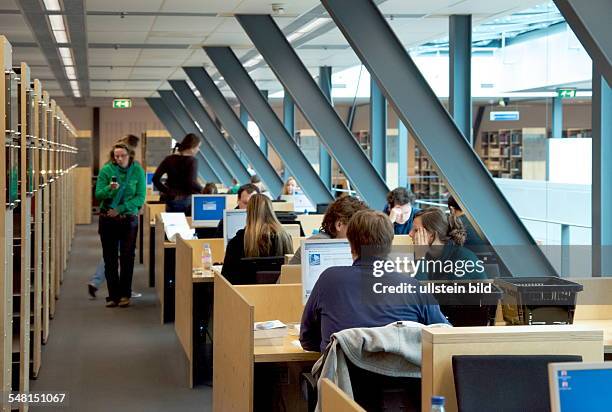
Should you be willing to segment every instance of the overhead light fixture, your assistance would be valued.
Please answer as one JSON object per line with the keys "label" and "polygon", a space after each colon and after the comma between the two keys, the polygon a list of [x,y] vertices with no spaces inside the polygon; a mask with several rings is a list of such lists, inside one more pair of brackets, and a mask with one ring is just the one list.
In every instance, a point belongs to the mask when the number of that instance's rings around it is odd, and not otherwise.
{"label": "overhead light fixture", "polygon": [[61,9],[59,2],[59,0],[43,0],[46,10],[51,11],[60,11]]}
{"label": "overhead light fixture", "polygon": [[69,80],[76,80],[76,75],[75,68],[72,66],[66,66],[65,69],[66,74]]}
{"label": "overhead light fixture", "polygon": [[66,58],[62,58],[62,63],[63,61],[64,66],[74,66],[74,63],[72,57],[68,57]]}
{"label": "overhead light fixture", "polygon": [[62,15],[49,15],[48,17],[53,31],[65,31],[65,29],[64,20]]}
{"label": "overhead light fixture", "polygon": [[78,82],[79,81],[74,80],[70,80],[69,82],[72,89],[75,90],[75,89],[77,90],[79,89]]}
{"label": "overhead light fixture", "polygon": [[80,98],[81,96],[80,91],[78,90],[73,90],[73,96],[77,98]]}
{"label": "overhead light fixture", "polygon": [[320,17],[313,20],[300,28],[301,29],[295,30],[297,31],[306,33],[311,31],[330,21],[330,18],[329,18]]}
{"label": "overhead light fixture", "polygon": [[260,54],[259,56],[252,58],[247,61],[242,65],[245,67],[250,67],[254,66],[260,62],[262,60],[262,56]]}
{"label": "overhead light fixture", "polygon": [[292,33],[286,38],[288,42],[292,42],[303,36],[306,33],[300,32],[296,32]]}
{"label": "overhead light fixture", "polygon": [[52,32],[55,38],[56,42],[56,43],[61,44],[68,43],[68,40],[66,32],[63,30],[56,30]]}
{"label": "overhead light fixture", "polygon": [[59,47],[58,49],[61,57],[64,58],[70,58],[72,57],[70,48],[66,47]]}

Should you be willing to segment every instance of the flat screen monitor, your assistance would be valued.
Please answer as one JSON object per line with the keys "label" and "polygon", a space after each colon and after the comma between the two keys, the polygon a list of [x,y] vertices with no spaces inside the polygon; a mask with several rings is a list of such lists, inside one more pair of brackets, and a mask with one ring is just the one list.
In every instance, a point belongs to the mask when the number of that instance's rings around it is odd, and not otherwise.
{"label": "flat screen monitor", "polygon": [[605,410],[612,405],[612,392],[610,388],[612,381],[612,362],[588,363],[579,363],[570,362],[566,363],[549,363],[549,382],[551,405],[551,412],[575,412]]}
{"label": "flat screen monitor", "polygon": [[223,218],[224,220],[223,230],[224,244],[226,248],[228,243],[233,237],[234,237],[239,230],[244,228],[246,224],[246,209],[233,209],[231,210],[224,210]]}
{"label": "flat screen monitor", "polygon": [[225,208],[226,200],[225,196],[221,195],[192,195],[192,210],[191,208],[192,215],[193,227],[216,227],[223,216],[223,212]]}
{"label": "flat screen monitor", "polygon": [[308,198],[303,194],[296,194],[292,195],[281,195],[281,200],[286,200],[284,201],[293,203],[295,212],[304,213],[304,212],[311,213],[315,213],[317,210],[316,206],[312,204]]}
{"label": "flat screen monitor", "polygon": [[154,193],[158,193],[157,189],[156,188],[153,183],[153,178],[154,172],[147,172],[146,175],[146,187],[150,189]]}
{"label": "flat screen monitor", "polygon": [[347,239],[304,239],[301,243],[301,263],[302,293],[303,303],[305,304],[312,291],[313,288],[321,273],[327,268],[335,266],[351,266],[353,262],[350,245]]}

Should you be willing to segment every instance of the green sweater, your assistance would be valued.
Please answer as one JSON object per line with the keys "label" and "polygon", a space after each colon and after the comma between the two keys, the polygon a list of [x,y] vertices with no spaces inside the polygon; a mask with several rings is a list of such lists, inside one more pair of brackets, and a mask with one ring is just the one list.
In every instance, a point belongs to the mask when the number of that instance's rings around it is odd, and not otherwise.
{"label": "green sweater", "polygon": [[119,214],[124,215],[137,215],[140,209],[144,204],[146,196],[146,184],[144,171],[138,162],[133,162],[130,168],[135,168],[132,172],[129,181],[126,182],[127,175],[129,168],[122,168],[115,164],[109,162],[104,165],[99,172],[96,185],[95,196],[100,202],[101,211],[105,211],[109,210],[114,198],[118,193],[120,189],[110,189],[111,177],[115,175],[120,186],[126,185],[122,199],[116,208]]}

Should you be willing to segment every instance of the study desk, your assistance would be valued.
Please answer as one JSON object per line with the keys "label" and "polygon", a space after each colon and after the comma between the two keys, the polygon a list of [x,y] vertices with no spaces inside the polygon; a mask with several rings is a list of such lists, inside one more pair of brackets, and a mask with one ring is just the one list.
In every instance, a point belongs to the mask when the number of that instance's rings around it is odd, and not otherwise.
{"label": "study desk", "polygon": [[612,360],[612,320],[592,319],[579,319],[574,321],[574,325],[581,326],[603,331],[603,336],[604,356],[606,360]]}
{"label": "study desk", "polygon": [[145,266],[145,273],[148,273],[150,287],[155,286],[155,235],[155,216],[160,213],[165,212],[165,204],[153,203],[146,203],[143,210],[142,217],[142,222],[140,229],[142,236],[142,245],[143,262]]}
{"label": "study desk", "polygon": [[155,247],[151,253],[154,257],[154,261],[153,265],[154,271],[154,283],[160,306],[160,318],[162,324],[174,321],[174,301],[175,297],[174,293],[176,250],[176,243],[166,241],[164,226],[161,216],[158,213],[155,217],[154,235]]}
{"label": "study desk", "polygon": [[255,403],[267,405],[260,410],[275,410],[266,404],[270,399],[263,399],[273,391],[278,391],[273,396],[282,396],[288,411],[306,411],[307,405],[301,394],[299,379],[302,372],[310,369],[315,360],[319,358],[319,353],[307,352],[291,343],[298,337],[288,335],[281,346],[254,346],[253,322],[277,319],[285,323],[299,322],[303,309],[301,298],[301,284],[251,285],[232,285],[221,275],[214,277],[214,291],[215,303],[213,324],[215,343],[213,347],[213,411],[240,411],[253,412]]}

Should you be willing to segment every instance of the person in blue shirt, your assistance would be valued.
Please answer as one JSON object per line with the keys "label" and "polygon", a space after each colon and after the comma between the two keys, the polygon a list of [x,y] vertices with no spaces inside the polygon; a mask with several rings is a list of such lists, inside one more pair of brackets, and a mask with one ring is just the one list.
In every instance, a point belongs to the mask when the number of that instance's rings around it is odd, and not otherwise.
{"label": "person in blue shirt", "polygon": [[[377,278],[375,268],[389,255],[394,235],[392,224],[386,215],[378,211],[364,210],[354,214],[349,223],[347,233],[354,262],[352,266],[331,267],[322,272],[314,286],[305,306],[301,322],[300,335],[300,343],[305,350],[323,352],[328,344],[333,333],[350,328],[383,326],[396,321],[415,321],[423,324],[448,323],[432,295],[418,293],[419,282],[407,275],[394,272],[387,272]],[[379,293],[385,287],[397,287],[404,285],[411,285],[417,290],[413,293]]]}
{"label": "person in blue shirt", "polygon": [[393,224],[394,232],[396,234],[405,235],[410,233],[415,215],[420,209],[413,207],[413,205],[415,198],[414,194],[404,187],[399,187],[387,193],[387,204],[382,212],[386,213]]}
{"label": "person in blue shirt", "polygon": [[451,214],[447,216],[440,209],[431,207],[420,211],[416,213],[413,226],[410,235],[415,246],[416,255],[424,255],[423,259],[426,264],[417,274],[416,278],[420,280],[455,280],[462,279],[471,280],[486,279],[487,277],[484,271],[484,265],[471,250],[463,247],[466,237],[466,231],[459,219]]}

